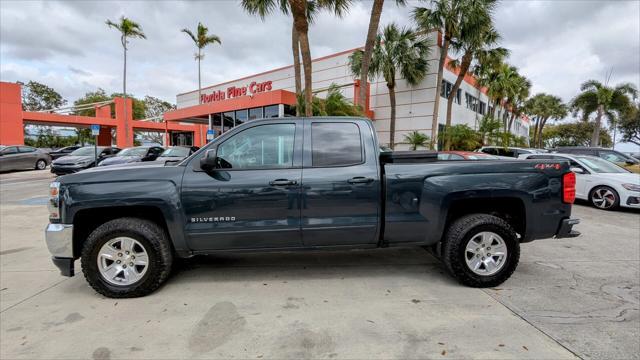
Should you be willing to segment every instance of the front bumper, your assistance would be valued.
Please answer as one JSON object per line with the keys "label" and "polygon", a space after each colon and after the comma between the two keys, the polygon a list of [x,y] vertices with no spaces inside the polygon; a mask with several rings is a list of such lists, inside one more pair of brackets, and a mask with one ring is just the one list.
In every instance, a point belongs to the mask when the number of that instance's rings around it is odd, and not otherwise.
{"label": "front bumper", "polygon": [[623,206],[633,208],[640,208],[640,196],[636,195],[631,195],[633,196],[628,196],[625,202],[621,204]]}
{"label": "front bumper", "polygon": [[52,164],[50,168],[52,173],[56,174],[57,175],[62,175],[75,173],[85,169],[84,167],[76,167],[66,166],[54,165]]}
{"label": "front bumper", "polygon": [[73,266],[74,262],[73,245],[73,225],[67,224],[52,224],[50,223],[45,230],[45,238],[48,249],[52,255],[52,259],[55,265],[61,270],[61,274],[65,276],[73,276],[74,272]]}
{"label": "front bumper", "polygon": [[572,238],[581,235],[580,232],[573,230],[572,227],[580,223],[580,219],[563,219],[559,229],[554,238]]}

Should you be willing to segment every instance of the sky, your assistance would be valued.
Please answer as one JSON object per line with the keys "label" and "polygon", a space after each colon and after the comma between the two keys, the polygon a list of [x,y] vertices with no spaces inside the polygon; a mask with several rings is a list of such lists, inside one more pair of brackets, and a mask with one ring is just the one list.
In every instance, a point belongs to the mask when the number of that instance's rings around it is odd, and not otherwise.
{"label": "sky", "polygon": [[[122,49],[118,32],[105,26],[106,19],[116,20],[124,15],[138,22],[147,36],[146,40],[130,39],[128,55],[127,92],[139,97],[150,95],[175,103],[176,94],[197,89],[197,64],[194,58],[195,45],[180,29],[194,29],[200,21],[222,39],[222,44],[206,48],[202,68],[202,85],[207,86],[290,64],[290,18],[278,13],[261,20],[244,12],[238,1],[225,0],[180,2],[164,1],[132,1],[122,2],[100,1],[17,1],[1,0],[0,5],[0,80],[9,82],[34,80],[51,86],[71,102],[87,92],[102,88],[109,93],[122,91]],[[533,82],[532,93],[545,92],[560,96],[566,102],[578,93],[580,84],[589,79],[604,81],[608,78],[611,85],[629,81],[640,88],[640,1],[579,1],[567,0],[525,1],[503,0],[497,7],[494,18],[496,26],[502,37],[501,45],[511,50],[508,61]],[[319,15],[310,30],[312,57],[319,57],[363,45],[369,20],[371,1],[355,1],[346,17],[340,19],[326,12]],[[410,1],[406,7],[396,7],[395,1],[387,0],[382,14],[381,25],[392,22],[411,27],[410,14],[414,6],[429,6],[429,1]]]}

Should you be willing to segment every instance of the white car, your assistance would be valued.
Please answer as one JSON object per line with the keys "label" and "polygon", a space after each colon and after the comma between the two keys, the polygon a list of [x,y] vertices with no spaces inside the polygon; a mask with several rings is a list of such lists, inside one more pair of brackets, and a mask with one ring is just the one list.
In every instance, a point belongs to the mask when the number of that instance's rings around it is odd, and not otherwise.
{"label": "white car", "polygon": [[610,162],[598,157],[583,155],[573,155],[554,153],[552,154],[523,154],[518,159],[535,159],[568,160],[572,170],[576,175],[576,198],[590,201],[595,206],[600,209],[609,210],[619,207],[640,208],[640,174],[630,172],[623,168]]}

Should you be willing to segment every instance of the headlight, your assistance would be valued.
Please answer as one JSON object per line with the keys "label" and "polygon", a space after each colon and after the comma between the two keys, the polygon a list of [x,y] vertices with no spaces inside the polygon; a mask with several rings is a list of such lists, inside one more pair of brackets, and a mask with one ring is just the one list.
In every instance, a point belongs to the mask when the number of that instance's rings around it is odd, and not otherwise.
{"label": "headlight", "polygon": [[630,191],[633,191],[640,192],[640,185],[634,184],[626,183],[621,186]]}
{"label": "headlight", "polygon": [[50,184],[49,191],[49,199],[48,203],[49,217],[50,220],[60,220],[60,199],[59,195],[60,189],[60,182],[55,181]]}

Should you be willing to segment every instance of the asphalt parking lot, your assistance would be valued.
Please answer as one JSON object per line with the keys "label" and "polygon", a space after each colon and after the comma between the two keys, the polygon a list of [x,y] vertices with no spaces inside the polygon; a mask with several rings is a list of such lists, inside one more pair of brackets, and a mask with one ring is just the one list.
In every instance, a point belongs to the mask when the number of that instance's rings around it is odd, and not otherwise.
{"label": "asphalt parking lot", "polygon": [[165,286],[146,298],[113,300],[98,295],[87,285],[81,273],[72,278],[61,277],[51,262],[42,233],[47,222],[46,197],[51,174],[47,170],[0,174],[0,359],[75,358],[111,359],[120,358],[224,358],[256,359],[281,358],[379,359],[443,358],[618,359],[640,359],[640,212],[626,211],[604,212],[580,203],[574,207],[574,216],[583,219],[578,228],[584,235],[576,239],[543,240],[523,245],[520,266],[512,278],[496,289],[475,289],[463,287],[452,280],[437,261],[420,248],[366,251],[247,254],[197,258],[182,264]]}

